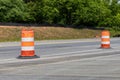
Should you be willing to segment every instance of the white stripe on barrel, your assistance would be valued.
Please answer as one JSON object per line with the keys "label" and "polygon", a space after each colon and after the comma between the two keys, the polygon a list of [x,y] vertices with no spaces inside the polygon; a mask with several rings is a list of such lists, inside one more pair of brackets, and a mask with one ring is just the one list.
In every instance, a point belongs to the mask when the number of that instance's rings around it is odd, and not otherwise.
{"label": "white stripe on barrel", "polygon": [[29,51],[34,50],[34,46],[31,47],[28,46],[20,48],[23,50],[21,51]]}
{"label": "white stripe on barrel", "polygon": [[22,42],[33,42],[34,40],[34,38],[32,37],[28,38],[22,38]]}
{"label": "white stripe on barrel", "polygon": [[102,38],[111,38],[108,36],[102,36]]}
{"label": "white stripe on barrel", "polygon": [[103,44],[110,44],[110,42],[100,42]]}

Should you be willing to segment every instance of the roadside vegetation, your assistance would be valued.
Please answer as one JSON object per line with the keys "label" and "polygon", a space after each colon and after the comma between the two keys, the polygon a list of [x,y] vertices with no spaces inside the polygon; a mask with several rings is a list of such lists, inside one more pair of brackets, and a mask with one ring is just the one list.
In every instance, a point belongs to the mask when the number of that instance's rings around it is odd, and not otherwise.
{"label": "roadside vegetation", "polygon": [[[67,28],[68,26],[74,29],[71,29],[77,31],[81,30],[81,32],[83,28],[103,28],[111,31],[111,35],[114,36],[119,36],[120,34],[120,4],[118,4],[118,0],[0,0],[0,23],[13,23],[30,24],[49,25],[55,25],[62,26]],[[76,34],[76,36],[67,36],[69,37],[63,36],[66,38],[79,38],[76,33],[73,33],[69,35]],[[53,37],[55,34],[50,38],[53,39],[61,39],[61,36],[53,38],[55,37]],[[56,30],[59,29],[56,26]],[[57,31],[55,32],[58,34],[60,34],[61,33],[57,33]],[[66,30],[64,33],[67,34]],[[87,32],[86,30],[84,33]],[[46,34],[44,37],[47,36]],[[48,37],[44,38],[47,39],[47,38]],[[89,35],[88,37],[90,37]],[[110,2],[111,1],[113,2]]]}
{"label": "roadside vegetation", "polygon": [[1,42],[8,41],[20,41],[21,39],[21,31],[23,28],[28,29],[33,29],[35,34],[35,40],[49,40],[64,39],[74,39],[89,38],[99,38],[100,36],[100,34],[101,30],[97,30],[89,29],[85,28],[87,29],[77,29],[73,28],[57,27],[43,27],[45,26],[41,27],[28,27],[18,26],[20,27],[12,26],[8,27],[10,26],[0,26],[0,40]]}

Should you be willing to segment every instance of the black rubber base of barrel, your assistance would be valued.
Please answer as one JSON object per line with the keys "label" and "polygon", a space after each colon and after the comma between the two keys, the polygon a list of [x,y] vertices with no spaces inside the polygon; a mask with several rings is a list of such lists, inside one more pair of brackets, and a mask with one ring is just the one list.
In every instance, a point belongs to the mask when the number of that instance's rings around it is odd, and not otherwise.
{"label": "black rubber base of barrel", "polygon": [[107,48],[100,47],[99,49],[113,49],[111,47]]}
{"label": "black rubber base of barrel", "polygon": [[33,56],[18,56],[17,59],[29,59],[40,58],[39,56],[35,55]]}

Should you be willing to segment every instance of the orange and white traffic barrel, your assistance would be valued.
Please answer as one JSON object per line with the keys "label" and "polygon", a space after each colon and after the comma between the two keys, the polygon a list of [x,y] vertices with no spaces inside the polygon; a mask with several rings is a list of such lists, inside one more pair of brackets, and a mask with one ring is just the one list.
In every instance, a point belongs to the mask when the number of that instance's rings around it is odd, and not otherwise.
{"label": "orange and white traffic barrel", "polygon": [[23,29],[21,35],[22,39],[21,40],[21,55],[17,58],[25,58],[23,59],[29,58],[27,59],[32,58],[39,58],[37,57],[39,56],[35,55],[34,44],[34,31],[33,30],[29,30]]}
{"label": "orange and white traffic barrel", "polygon": [[103,30],[101,33],[101,48],[110,48],[110,32],[107,30]]}

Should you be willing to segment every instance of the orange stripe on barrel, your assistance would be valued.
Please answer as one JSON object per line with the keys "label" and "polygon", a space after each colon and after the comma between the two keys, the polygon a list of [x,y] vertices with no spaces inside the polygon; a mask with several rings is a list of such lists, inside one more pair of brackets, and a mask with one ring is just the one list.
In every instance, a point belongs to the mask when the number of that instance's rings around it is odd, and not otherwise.
{"label": "orange stripe on barrel", "polygon": [[33,50],[31,51],[21,51],[21,56],[34,56],[35,54],[34,55],[35,51]]}
{"label": "orange stripe on barrel", "polygon": [[21,42],[21,45],[24,46],[34,46],[34,42]]}
{"label": "orange stripe on barrel", "polygon": [[109,31],[105,30],[103,31],[102,31],[101,35],[105,36],[109,36],[110,35]]}
{"label": "orange stripe on barrel", "polygon": [[30,37],[34,37],[34,32],[32,31],[22,31],[22,35],[21,33],[22,38]]}
{"label": "orange stripe on barrel", "polygon": [[101,47],[104,48],[110,48],[110,44],[101,44]]}
{"label": "orange stripe on barrel", "polygon": [[110,38],[102,38],[102,42],[110,41]]}

